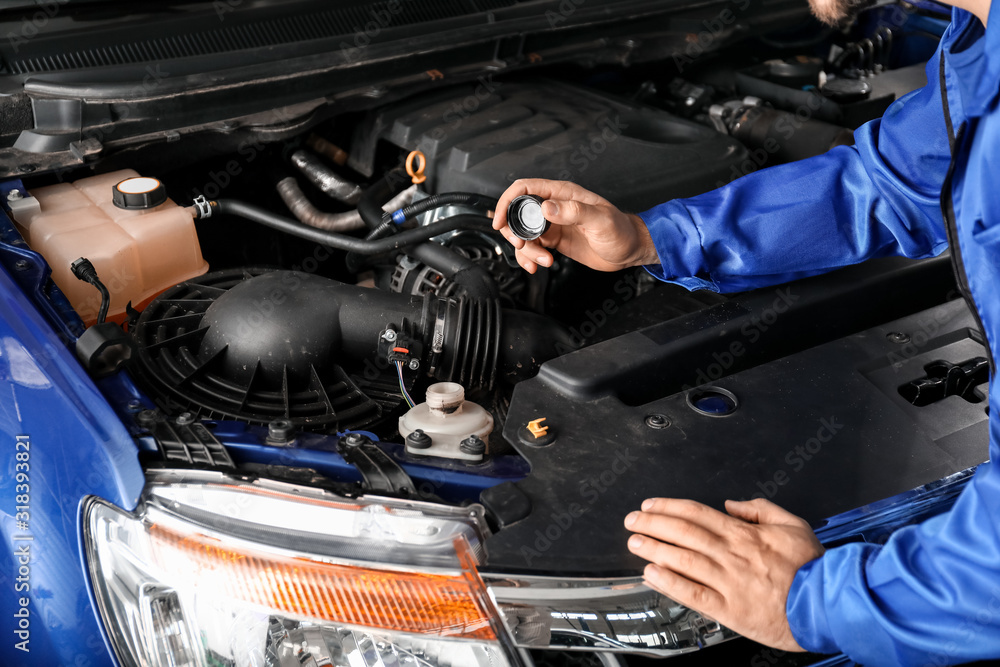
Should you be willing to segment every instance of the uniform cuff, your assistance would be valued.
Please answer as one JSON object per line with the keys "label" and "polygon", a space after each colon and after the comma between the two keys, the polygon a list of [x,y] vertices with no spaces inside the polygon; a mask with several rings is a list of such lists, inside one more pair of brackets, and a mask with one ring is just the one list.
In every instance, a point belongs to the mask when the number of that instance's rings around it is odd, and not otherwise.
{"label": "uniform cuff", "polygon": [[720,292],[720,287],[709,275],[707,264],[699,230],[685,207],[676,200],[671,200],[639,214],[649,231],[660,262],[660,265],[649,265],[645,267],[648,272],[659,280],[679,285],[689,290],[705,289]]}
{"label": "uniform cuff", "polygon": [[824,654],[840,652],[833,637],[826,611],[827,605],[824,592],[825,585],[823,571],[822,556],[801,566],[794,578],[786,602],[786,613],[793,638],[805,651]]}

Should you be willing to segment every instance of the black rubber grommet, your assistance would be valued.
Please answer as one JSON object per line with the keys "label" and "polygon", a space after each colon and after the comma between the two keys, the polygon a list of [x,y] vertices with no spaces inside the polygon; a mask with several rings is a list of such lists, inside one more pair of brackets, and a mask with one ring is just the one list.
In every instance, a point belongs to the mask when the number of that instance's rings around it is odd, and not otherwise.
{"label": "black rubber grommet", "polygon": [[420,429],[416,429],[408,435],[405,438],[407,446],[413,449],[425,449],[430,448],[432,444],[432,438]]}

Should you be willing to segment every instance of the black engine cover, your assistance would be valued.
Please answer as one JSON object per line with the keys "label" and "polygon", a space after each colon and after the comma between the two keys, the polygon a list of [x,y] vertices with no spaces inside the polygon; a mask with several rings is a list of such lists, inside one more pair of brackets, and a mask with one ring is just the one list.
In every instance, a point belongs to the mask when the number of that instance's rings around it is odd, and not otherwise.
{"label": "black engine cover", "polygon": [[[872,264],[740,296],[718,306],[582,349],[544,364],[538,376],[516,386],[503,434],[531,464],[531,474],[511,491],[491,491],[484,503],[504,509],[512,497],[521,508],[488,543],[489,569],[604,576],[640,573],[645,563],[627,551],[624,517],[648,497],[692,498],[722,510],[723,500],[765,496],[812,523],[887,498],[978,464],[988,458],[988,422],[985,379],[975,376],[976,389],[917,408],[900,395],[900,387],[916,380],[933,381],[926,365],[975,367],[970,361],[986,355],[971,313],[960,299],[922,310],[938,286],[946,286],[947,256],[923,263],[889,262],[887,272],[869,275]],[[692,408],[690,396],[707,386],[723,387],[737,397],[740,406],[728,416],[703,415]],[[543,416],[556,439],[541,447],[525,445],[524,425]]]}
{"label": "black engine cover", "polygon": [[604,196],[619,207],[633,211],[644,210],[669,199],[700,194],[732,179],[734,168],[748,157],[745,148],[730,137],[657,109],[571,85],[550,81],[506,82],[486,78],[475,85],[457,87],[416,98],[382,110],[358,138],[352,150],[352,165],[370,174],[376,144],[381,138],[405,149],[419,149],[429,158],[427,187],[433,192],[466,191],[498,196],[517,178],[543,178],[573,181]]}

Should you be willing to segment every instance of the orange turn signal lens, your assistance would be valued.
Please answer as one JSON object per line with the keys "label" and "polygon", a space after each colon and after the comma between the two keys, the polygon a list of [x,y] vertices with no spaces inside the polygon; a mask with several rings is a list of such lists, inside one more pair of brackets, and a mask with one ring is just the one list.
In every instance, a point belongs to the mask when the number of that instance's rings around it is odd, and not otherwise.
{"label": "orange turn signal lens", "polygon": [[497,640],[483,588],[465,543],[456,541],[463,570],[453,574],[410,572],[331,563],[300,557],[291,557],[229,546],[216,539],[200,534],[182,534],[160,524],[152,524],[148,531],[159,567],[186,575],[202,594],[224,596],[285,613],[339,623],[412,633],[479,640]]}

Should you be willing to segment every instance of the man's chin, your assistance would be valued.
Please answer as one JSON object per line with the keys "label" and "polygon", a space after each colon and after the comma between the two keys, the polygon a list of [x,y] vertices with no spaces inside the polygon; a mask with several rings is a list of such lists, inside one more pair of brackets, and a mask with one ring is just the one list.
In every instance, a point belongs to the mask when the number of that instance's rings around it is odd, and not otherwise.
{"label": "man's chin", "polygon": [[809,0],[809,5],[816,18],[825,24],[834,27],[852,22],[861,11],[874,4],[874,0]]}

